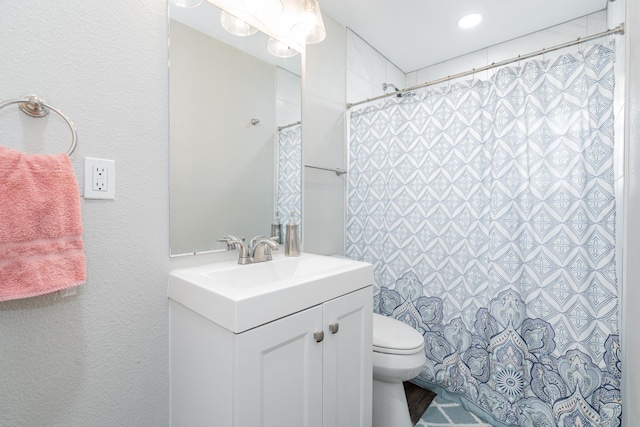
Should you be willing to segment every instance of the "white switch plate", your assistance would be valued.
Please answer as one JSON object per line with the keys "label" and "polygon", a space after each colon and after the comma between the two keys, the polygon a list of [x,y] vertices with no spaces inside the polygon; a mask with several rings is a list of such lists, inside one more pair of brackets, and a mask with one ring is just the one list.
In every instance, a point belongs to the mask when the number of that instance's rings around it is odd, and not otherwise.
{"label": "white switch plate", "polygon": [[115,195],[115,161],[113,160],[85,157],[84,180],[84,199],[114,199]]}

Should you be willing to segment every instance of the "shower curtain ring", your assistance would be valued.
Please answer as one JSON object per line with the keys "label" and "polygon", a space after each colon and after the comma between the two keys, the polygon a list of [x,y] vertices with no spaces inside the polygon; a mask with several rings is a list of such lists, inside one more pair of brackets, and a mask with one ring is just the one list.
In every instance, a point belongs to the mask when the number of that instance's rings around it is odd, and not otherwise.
{"label": "shower curtain ring", "polygon": [[578,38],[578,54],[584,57],[584,49],[583,40],[580,38]]}

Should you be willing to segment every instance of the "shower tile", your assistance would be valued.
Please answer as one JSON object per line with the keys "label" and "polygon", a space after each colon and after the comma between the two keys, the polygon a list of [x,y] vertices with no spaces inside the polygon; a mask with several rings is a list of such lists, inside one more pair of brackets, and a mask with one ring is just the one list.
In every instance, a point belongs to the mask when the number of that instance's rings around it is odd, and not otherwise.
{"label": "shower tile", "polygon": [[372,84],[381,86],[386,77],[386,66],[387,60],[356,34],[351,31],[347,31],[347,68],[354,73],[367,80]]}
{"label": "shower tile", "polygon": [[619,25],[620,23],[625,22],[625,1],[618,1],[614,2],[607,2],[607,28],[613,28]]}
{"label": "shower tile", "polygon": [[394,64],[387,60],[386,65],[386,76],[385,83],[391,83],[402,89],[407,87],[405,74],[398,68]]}
{"label": "shower tile", "polygon": [[285,71],[276,73],[277,81],[277,98],[286,102],[297,105],[301,105],[301,90],[300,77],[294,74]]}
{"label": "shower tile", "polygon": [[347,70],[347,102],[356,102],[370,98],[374,96],[374,90],[373,86],[370,81],[367,80],[350,70]]}
{"label": "shower tile", "polygon": [[587,28],[588,34],[594,34],[600,32],[607,31],[607,15],[606,10],[602,10],[602,11],[594,13],[587,15]]}
{"label": "shower tile", "polygon": [[295,122],[301,120],[300,106],[281,100],[277,100],[276,105],[277,118],[277,122],[278,126],[290,124]]}
{"label": "shower tile", "polygon": [[[483,49],[478,51],[449,60],[417,71],[416,74],[418,84],[431,81],[470,70],[474,68],[478,68],[487,65],[487,50]],[[486,73],[476,73],[475,78],[486,78]],[[470,76],[463,79],[468,80],[473,77]]]}
{"label": "shower tile", "polygon": [[405,75],[406,88],[407,87],[409,87],[417,85],[417,71],[413,71]]}
{"label": "shower tile", "polygon": [[[508,59],[539,50],[544,47],[550,47],[576,39],[587,35],[587,17],[582,17],[557,26],[503,43],[493,46],[489,48],[488,61],[490,63],[503,61]],[[553,53],[554,57],[560,54],[564,51],[558,51]],[[572,51],[577,50],[574,47]]]}

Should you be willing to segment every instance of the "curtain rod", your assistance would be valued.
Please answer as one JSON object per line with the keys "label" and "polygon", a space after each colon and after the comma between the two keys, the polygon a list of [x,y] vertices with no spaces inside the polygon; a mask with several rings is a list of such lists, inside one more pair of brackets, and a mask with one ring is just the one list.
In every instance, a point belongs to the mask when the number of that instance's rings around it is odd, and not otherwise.
{"label": "curtain rod", "polygon": [[598,33],[548,48],[544,48],[540,50],[506,60],[493,63],[483,67],[477,68],[424,83],[406,88],[399,91],[385,94],[354,103],[347,103],[347,109],[363,104],[412,91],[452,80],[507,65],[551,52],[611,35],[624,34],[624,22],[617,27]]}
{"label": "curtain rod", "polygon": [[301,121],[299,121],[286,125],[280,126],[278,127],[278,131],[279,131],[292,127],[296,126],[301,124]]}

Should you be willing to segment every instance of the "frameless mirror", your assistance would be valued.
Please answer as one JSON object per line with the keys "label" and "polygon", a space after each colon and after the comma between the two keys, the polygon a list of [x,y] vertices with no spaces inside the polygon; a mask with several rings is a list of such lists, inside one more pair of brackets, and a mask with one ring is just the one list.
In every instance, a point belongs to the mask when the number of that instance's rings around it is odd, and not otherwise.
{"label": "frameless mirror", "polygon": [[221,10],[206,1],[194,8],[170,7],[170,196],[171,254],[175,255],[224,250],[226,246],[216,240],[230,234],[248,239],[258,235],[270,235],[275,211],[284,225],[291,211],[295,212],[297,223],[301,218],[301,55],[285,59],[272,56],[267,49],[270,37],[259,32],[247,37],[234,36],[223,29],[221,23]]}

